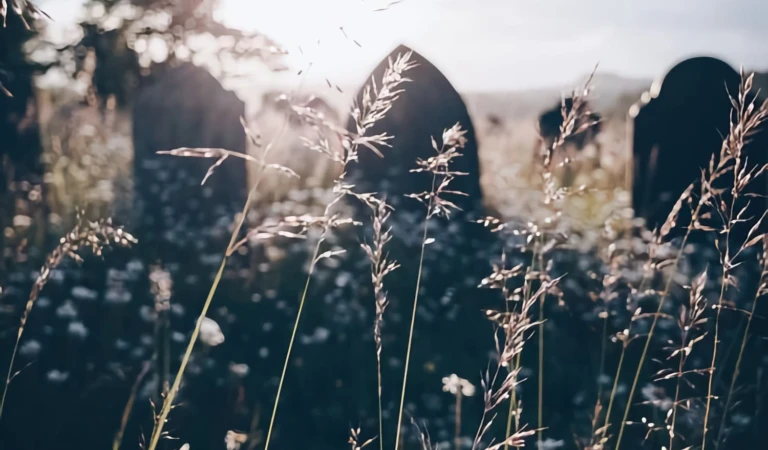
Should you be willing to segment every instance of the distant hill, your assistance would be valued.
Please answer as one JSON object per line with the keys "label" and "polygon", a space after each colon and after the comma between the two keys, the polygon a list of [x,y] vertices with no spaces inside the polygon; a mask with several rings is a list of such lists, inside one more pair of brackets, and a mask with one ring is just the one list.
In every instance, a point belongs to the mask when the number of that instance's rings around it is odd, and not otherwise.
{"label": "distant hill", "polygon": [[[562,95],[583,84],[588,74],[567,85],[525,90],[495,91],[466,91],[461,93],[474,117],[483,117],[491,114],[510,119],[520,119],[527,120],[535,117],[541,112],[555,105],[560,99]],[[625,77],[608,73],[597,73],[593,80],[593,91],[590,96],[594,109],[607,117],[623,117],[628,109],[651,84],[651,80]],[[321,97],[335,108],[346,122],[348,108],[357,87],[344,87],[344,92],[338,92],[324,84],[305,86],[302,92],[306,94],[312,92]],[[238,91],[249,106],[249,110],[254,112],[261,108],[263,90],[256,87],[249,87]]]}
{"label": "distant hill", "polygon": [[[503,117],[518,119],[528,119],[536,117],[539,113],[554,106],[560,99],[563,94],[569,94],[574,88],[583,85],[586,75],[569,86],[559,86],[529,90],[498,92],[466,92],[462,93],[473,115],[481,115],[493,114]],[[623,116],[628,109],[651,84],[651,80],[622,77],[614,74],[599,73],[594,76],[592,84],[593,90],[590,96],[593,108],[608,117],[613,116]]]}
{"label": "distant hill", "polygon": [[[534,118],[543,111],[554,106],[560,99],[562,95],[583,84],[589,74],[585,74],[571,84],[526,90],[492,91],[465,91],[461,93],[473,116],[479,118],[492,114],[503,118],[529,120]],[[643,92],[649,89],[653,80],[642,78],[635,78],[609,73],[598,72],[593,79],[593,90],[590,96],[594,109],[599,112],[607,119],[623,119],[631,105],[637,101]],[[345,120],[355,87],[345,87],[344,92],[340,93],[323,85],[307,86],[303,92],[315,92],[335,108]],[[768,98],[768,72],[756,72],[754,86],[762,91],[763,97]],[[253,98],[255,106],[260,104],[260,96]]]}

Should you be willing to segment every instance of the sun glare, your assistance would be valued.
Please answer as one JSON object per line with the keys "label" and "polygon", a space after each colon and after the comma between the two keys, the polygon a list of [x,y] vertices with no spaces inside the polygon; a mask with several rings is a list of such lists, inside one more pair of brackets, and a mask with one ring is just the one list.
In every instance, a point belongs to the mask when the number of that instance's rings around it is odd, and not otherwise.
{"label": "sun glare", "polygon": [[288,53],[285,62],[295,70],[310,70],[311,77],[317,79],[326,78],[333,83],[341,83],[360,79],[360,73],[369,70],[381,56],[406,38],[404,31],[411,20],[404,17],[413,17],[413,8],[390,0],[294,0],[265,1],[243,0],[221,0],[215,14],[215,18],[230,26],[247,31],[258,31],[277,41]]}

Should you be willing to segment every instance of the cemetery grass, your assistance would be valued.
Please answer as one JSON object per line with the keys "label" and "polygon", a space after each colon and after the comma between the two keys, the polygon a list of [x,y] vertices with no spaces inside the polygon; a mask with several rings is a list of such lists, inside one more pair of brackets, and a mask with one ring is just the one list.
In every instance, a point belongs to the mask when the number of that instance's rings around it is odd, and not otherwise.
{"label": "cemetery grass", "polygon": [[[458,431],[462,420],[477,426],[466,445],[473,450],[489,450],[552,445],[544,406],[546,378],[556,376],[545,371],[551,350],[547,324],[571,302],[563,285],[569,277],[588,279],[599,275],[597,287],[589,293],[599,328],[599,345],[592,349],[600,366],[597,373],[611,382],[596,381],[597,393],[590,400],[590,423],[565,446],[593,449],[643,448],[662,441],[665,448],[721,448],[734,428],[728,420],[745,381],[740,381],[741,367],[750,348],[756,307],[766,293],[768,244],[756,225],[742,242],[732,242],[731,231],[740,220],[743,204],[738,194],[728,200],[717,186],[724,174],[733,174],[736,195],[762,173],[745,170],[742,150],[749,134],[768,114],[766,105],[752,105],[747,99],[752,77],[745,76],[740,93],[734,93],[734,120],[717,161],[683,193],[665,223],[656,230],[645,230],[625,214],[607,216],[600,233],[573,232],[563,205],[589,193],[589,186],[562,186],[561,172],[568,162],[557,158],[567,136],[580,131],[575,113],[565,111],[560,136],[537,158],[537,203],[529,221],[504,220],[489,217],[479,220],[495,234],[513,236],[517,245],[503,248],[494,266],[478,287],[497,290],[502,307],[483,311],[494,331],[488,335],[496,350],[479,381],[446,377],[444,389],[456,397],[455,416]],[[359,151],[381,152],[385,162],[388,136],[366,134],[407,88],[406,77],[412,65],[408,53],[391,62],[387,75],[364,95],[364,102],[352,110],[357,129],[346,135],[346,155],[324,155],[340,168],[335,191],[321,216],[284,218],[269,229],[247,229],[246,217],[266,171],[292,176],[290,168],[271,166],[265,162],[271,143],[253,163],[259,173],[232,231],[230,240],[172,381],[157,407],[146,449],[154,450],[170,435],[167,430],[188,365],[229,258],[257,232],[264,238],[288,237],[305,238],[311,229],[318,232],[280,378],[263,445],[267,450],[279,425],[279,407],[291,353],[317,262],[343,256],[343,251],[328,245],[328,236],[339,228],[364,226],[337,213],[336,206],[350,198],[363,203],[370,211],[373,240],[363,245],[370,262],[375,295],[369,301],[376,313],[372,329],[378,358],[384,347],[381,338],[388,316],[387,281],[396,275],[400,262],[388,259],[391,207],[374,193],[358,193],[344,183],[345,168]],[[411,318],[403,376],[396,384],[401,392],[393,443],[383,441],[384,423],[379,402],[378,430],[351,429],[349,443],[354,450],[372,445],[397,449],[406,445],[400,438],[409,430],[423,450],[434,448],[428,431],[415,420],[413,428],[404,423],[411,349],[420,344],[414,337],[424,256],[434,242],[427,224],[439,218],[450,219],[455,210],[450,182],[464,174],[451,171],[452,160],[460,157],[464,142],[462,123],[433,138],[434,159],[414,163],[414,169],[431,174],[433,190],[412,195],[424,204],[417,280],[410,309],[400,312]],[[47,275],[66,257],[78,255],[84,241],[96,255],[105,244],[131,245],[135,238],[106,222],[74,228],[48,258],[26,306],[16,342],[17,348],[28,316]],[[564,275],[551,270],[560,253],[577,248],[578,242],[605,262],[604,272],[579,273],[577,266]],[[691,235],[709,233],[719,266],[691,273]],[[756,287],[742,304],[735,300],[736,284],[749,257],[760,262]],[[473,395],[475,384],[481,385],[482,406],[479,411],[461,410],[462,397]],[[666,343],[654,338],[662,322],[679,328]],[[226,436],[228,448],[240,448],[251,435],[235,433]],[[743,318],[743,325],[727,333],[722,328],[723,316]],[[693,220],[681,229],[676,223],[682,208],[691,208]],[[648,370],[650,354],[667,356],[659,369]],[[659,391],[640,400],[635,393],[641,383]],[[575,101],[582,101],[589,92],[589,81],[574,92]],[[114,450],[120,449],[125,428],[125,420],[116,432]],[[122,416],[129,416],[137,395],[133,389]],[[13,357],[3,389],[13,389]],[[512,253],[524,258],[528,264],[507,264]],[[720,228],[708,224],[713,215],[724,219]],[[705,367],[690,365],[694,357],[707,359]],[[645,416],[650,412],[663,419],[652,424]],[[384,381],[377,373],[379,396]],[[606,355],[619,351],[618,362]],[[532,376],[522,376],[527,364]],[[682,230],[682,235],[672,239],[673,232]],[[459,431],[454,442],[463,442]],[[220,153],[219,158],[239,155]],[[2,416],[5,391],[0,406]]]}

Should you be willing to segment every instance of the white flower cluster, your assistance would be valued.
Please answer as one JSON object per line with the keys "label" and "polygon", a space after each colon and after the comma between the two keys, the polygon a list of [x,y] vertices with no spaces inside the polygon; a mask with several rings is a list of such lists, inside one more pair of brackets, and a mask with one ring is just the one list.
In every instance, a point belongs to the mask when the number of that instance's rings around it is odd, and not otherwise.
{"label": "white flower cluster", "polygon": [[448,392],[455,395],[459,393],[464,396],[469,397],[474,395],[475,391],[475,386],[465,379],[459,377],[455,374],[451,374],[451,375],[442,379],[443,385],[443,391]]}

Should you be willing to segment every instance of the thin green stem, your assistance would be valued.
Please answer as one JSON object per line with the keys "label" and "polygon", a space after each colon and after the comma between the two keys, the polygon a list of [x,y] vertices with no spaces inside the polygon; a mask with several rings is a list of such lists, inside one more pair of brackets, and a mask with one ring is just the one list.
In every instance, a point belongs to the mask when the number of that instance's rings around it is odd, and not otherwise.
{"label": "thin green stem", "polygon": [[12,369],[14,365],[17,353],[22,332],[21,333],[21,329],[17,337],[16,343],[12,352],[5,382],[2,395],[0,399],[0,419],[2,416],[3,410],[9,386],[11,381],[12,375]]}
{"label": "thin green stem", "polygon": [[683,371],[685,360],[684,352],[680,352],[680,357],[678,370],[678,374],[675,392],[674,400],[672,406],[672,412],[670,426],[670,431],[669,450],[673,450],[674,438],[675,434],[674,433],[676,422],[676,415],[677,407],[679,400],[680,387],[681,383],[680,382],[683,375]]}
{"label": "thin green stem", "polygon": [[[516,424],[518,421],[516,411],[516,405],[517,401],[516,394],[516,389],[512,388],[510,395],[510,401],[507,420],[505,437],[507,438],[511,435],[512,431],[512,426],[513,416]],[[508,450],[509,444],[505,442],[504,449]]]}
{"label": "thin green stem", "polygon": [[[398,450],[400,442],[400,431],[402,424],[402,420],[408,373],[410,358],[411,354],[414,326],[416,317],[419,293],[422,274],[424,256],[427,238],[428,224],[428,216],[424,222],[424,228],[418,270],[417,281],[415,290],[413,307],[407,348],[404,372],[397,426],[396,431],[396,441],[394,449]],[[432,201],[430,197],[430,202],[428,206],[428,214],[432,206]],[[433,176],[433,192],[435,182]]]}
{"label": "thin green stem", "polygon": [[754,299],[752,307],[748,317],[735,366],[726,400],[725,408],[723,412],[717,438],[715,442],[715,449],[718,450],[722,438],[726,417],[731,405],[733,390],[734,392],[735,385],[740,373],[740,366],[748,338],[751,324],[755,311],[757,302],[760,295],[760,286]]}
{"label": "thin green stem", "polygon": [[[730,360],[731,355],[741,342],[735,339],[729,343],[728,348],[721,360],[721,361],[726,362]],[[742,329],[747,321],[747,317],[741,317],[740,320],[735,329],[737,335],[740,334]],[[715,373],[713,385],[718,386],[724,373],[721,371]]]}
{"label": "thin green stem", "polygon": [[282,371],[281,377],[279,382],[266,439],[264,450],[268,450],[271,439],[280,398],[292,351],[303,310],[311,278],[319,252],[320,246],[323,240],[320,239],[315,248],[311,264],[297,313]]}
{"label": "thin green stem", "polygon": [[[538,360],[538,404],[537,417],[538,429],[537,433],[538,445],[540,448],[542,442],[544,426],[543,423],[543,402],[544,368],[544,347],[545,343],[544,338],[544,307],[547,293],[544,290],[539,301],[539,311]],[[542,251],[538,251],[538,266],[540,280],[543,280],[542,275],[545,269],[544,260],[544,255]],[[539,235],[539,248],[543,248],[544,240],[543,235]]]}
{"label": "thin green stem", "polygon": [[712,358],[709,372],[707,397],[703,428],[701,450],[706,449],[706,437],[708,430],[708,422],[711,403],[714,367],[716,362],[719,337],[719,323],[722,300],[726,289],[725,272],[725,267],[720,294],[718,298],[718,306],[716,316]]}
{"label": "thin green stem", "polygon": [[164,349],[164,354],[163,383],[163,393],[165,394],[167,391],[170,378],[170,361],[171,357],[170,352],[170,328],[169,317],[166,311],[166,316],[165,329],[163,333]]}
{"label": "thin green stem", "polygon": [[623,345],[619,361],[617,367],[617,371],[615,376],[613,385],[610,397],[608,406],[605,414],[604,429],[607,431],[610,421],[611,413],[617,389],[618,383],[621,373],[624,359],[626,352],[626,345]]}
{"label": "thin green stem", "polygon": [[455,431],[454,442],[455,450],[461,450],[461,410],[462,394],[461,389],[458,389],[456,394],[455,417]]}
{"label": "thin green stem", "polygon": [[[603,325],[601,337],[601,353],[599,367],[599,372],[598,376],[601,377],[604,375],[605,369],[606,353],[607,331],[608,317],[608,313],[607,309],[605,310],[606,316],[603,321]],[[602,383],[599,382],[597,395],[598,401],[602,395]]]}
{"label": "thin green stem", "polygon": [[169,414],[173,406],[173,401],[179,390],[183,375],[198,337],[203,321],[206,316],[214,295],[222,276],[227,260],[227,256],[224,256],[217,272],[212,286],[209,292],[189,341],[173,384],[164,402],[159,415],[157,416],[154,429],[150,439],[148,450],[155,450],[162,434],[162,430]]}
{"label": "thin green stem", "polygon": [[130,415],[134,405],[138,390],[144,377],[149,370],[151,366],[150,362],[146,362],[133,385],[127,402],[124,409],[121,419],[121,425],[114,437],[112,449],[115,450],[119,450]]}
{"label": "thin green stem", "polygon": [[[510,395],[510,403],[506,427],[506,432],[505,436],[507,441],[512,434],[512,422],[514,416],[515,428],[517,431],[520,427],[519,422],[520,419],[518,415],[517,402],[516,389],[512,387]],[[520,359],[521,355],[519,353],[516,357],[514,369],[516,373],[519,369],[520,365]],[[505,450],[508,450],[509,444],[505,442]]]}
{"label": "thin green stem", "polygon": [[380,450],[383,450],[384,445],[383,442],[383,424],[382,391],[382,383],[381,362],[381,358],[377,351],[377,370],[378,404],[378,410],[379,432],[379,438]]}
{"label": "thin green stem", "polygon": [[[708,424],[711,402],[713,385],[713,381],[719,341],[719,329],[722,304],[728,282],[728,271],[731,263],[730,258],[730,235],[731,227],[728,225],[725,235],[725,255],[723,258],[723,263],[720,294],[718,298],[717,309],[715,323],[715,330],[712,357],[708,379],[708,388],[703,428],[701,450],[705,450],[706,446],[706,439],[708,431]],[[736,201],[736,196],[735,194],[730,206],[730,213],[729,217],[733,217],[734,205]],[[736,179],[738,180],[738,162],[734,167]]]}
{"label": "thin green stem", "polygon": [[[660,315],[672,284],[678,266],[692,229],[692,223],[688,227],[674,261],[672,269],[672,273],[668,278],[648,334],[646,338],[644,346],[636,371],[627,401],[620,427],[615,450],[619,450],[621,441],[632,401],[648,350],[651,341]],[[699,205],[691,217],[697,217],[701,206]]]}
{"label": "thin green stem", "polygon": [[[610,423],[611,413],[614,401],[618,383],[622,370],[623,363],[627,348],[627,345],[622,345],[622,349],[616,372],[607,410],[605,414],[604,429],[606,434]],[[640,283],[638,292],[643,292],[647,289],[648,283],[650,283],[651,278],[646,270]],[[632,323],[630,322],[629,327],[627,330],[627,338],[629,338]],[[604,325],[607,325],[607,319]],[[684,247],[685,239],[682,248]]]}
{"label": "thin green stem", "polygon": [[[514,416],[515,430],[520,428],[517,404],[517,400],[516,389],[511,389],[510,402],[507,421],[505,439],[504,450],[509,450],[509,438],[512,434],[512,420]],[[531,285],[527,276],[525,276],[523,284],[523,298],[527,300],[531,294]],[[521,358],[521,353],[517,353],[515,360],[515,366],[514,370],[516,374],[520,368]],[[531,262],[531,266],[536,260],[536,249],[534,249]],[[507,295],[505,295],[505,308],[508,313],[509,311]],[[506,294],[506,284],[505,286],[505,292]]]}
{"label": "thin green stem", "polygon": [[546,295],[544,292],[539,304],[539,321],[541,322],[539,326],[539,331],[538,368],[538,410],[537,414],[538,428],[537,436],[540,443],[542,441],[543,431],[543,372],[544,350],[544,302]]}
{"label": "thin green stem", "polygon": [[[156,418],[154,427],[147,450],[155,450],[162,435],[162,431],[173,405],[173,401],[178,393],[183,376],[195,345],[201,328],[221,279],[228,260],[251,205],[255,193],[263,177],[264,164],[254,185],[249,192],[239,219],[233,231],[228,245],[212,284],[187,346],[172,386],[163,403],[160,414]],[[282,136],[285,127],[285,123],[278,136]],[[269,146],[264,154],[269,150]]]}
{"label": "thin green stem", "polygon": [[[724,411],[722,416],[717,438],[715,442],[715,448],[718,449],[721,441],[728,411],[730,408],[732,397],[736,382],[740,374],[740,367],[748,338],[752,320],[754,316],[757,302],[761,293],[759,284],[751,309],[748,316],[747,321],[733,373],[727,397]],[[763,274],[768,273],[768,259],[765,263],[766,265],[763,269]],[[762,275],[761,280],[764,278]]]}
{"label": "thin green stem", "polygon": [[606,308],[606,317],[604,318],[601,339],[601,352],[598,377],[598,388],[596,398],[596,409],[595,407],[596,414],[592,421],[592,426],[591,435],[595,436],[597,424],[599,420],[599,415],[597,414],[602,395],[602,384],[601,379],[605,371],[606,348],[607,334],[607,325],[608,317]]}

